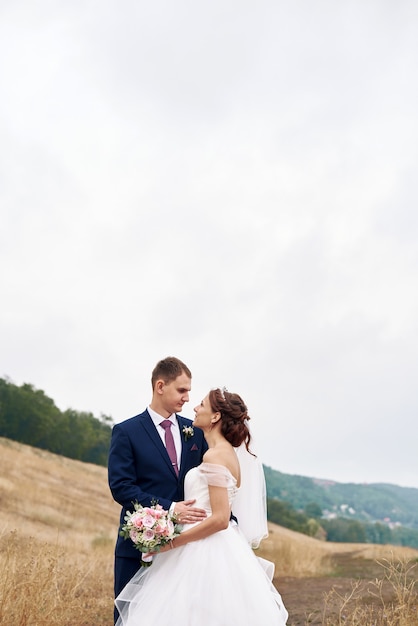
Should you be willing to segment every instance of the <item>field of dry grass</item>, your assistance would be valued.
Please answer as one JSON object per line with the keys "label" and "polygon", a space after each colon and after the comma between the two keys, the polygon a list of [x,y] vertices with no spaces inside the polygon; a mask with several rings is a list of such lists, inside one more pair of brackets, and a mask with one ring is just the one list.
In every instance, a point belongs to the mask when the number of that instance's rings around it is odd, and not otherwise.
{"label": "field of dry grass", "polygon": [[395,560],[416,560],[418,556],[418,550],[406,547],[396,547],[387,545],[367,544],[352,544],[324,542],[276,525],[269,523],[269,537],[263,541],[261,546],[257,553],[261,556],[276,563],[277,575],[281,577],[288,576],[303,578],[313,576],[335,576],[337,572],[339,563],[353,556],[357,565],[358,573],[361,573],[362,562],[367,563],[395,558]]}
{"label": "field of dry grass", "polygon": [[[120,507],[112,500],[107,483],[107,473],[105,468],[79,462],[0,438],[0,607],[0,623],[9,626],[113,626],[113,549]],[[364,614],[359,621],[347,621],[347,601],[341,590],[334,586],[341,597],[324,596],[321,585],[317,587],[315,599],[324,609],[320,617],[315,613],[317,621],[309,617],[312,592],[304,595],[302,586],[326,580],[331,591],[335,575],[347,573],[347,562],[351,568],[347,581],[352,581],[377,560],[387,559],[407,563],[417,561],[418,550],[380,546],[325,543],[271,524],[270,535],[263,543],[258,553],[276,563],[276,582],[290,611],[289,626],[310,624],[366,626],[370,625],[415,626],[418,621],[368,621]],[[409,595],[395,601],[416,612],[416,595],[412,584]],[[345,606],[344,621],[337,621],[341,606]],[[349,607],[350,616],[354,615],[351,605],[358,606],[354,596]],[[333,607],[330,617],[326,615],[327,604]],[[404,586],[416,581],[410,575]],[[292,616],[293,601],[296,610]],[[346,569],[338,573],[340,566]]]}
{"label": "field of dry grass", "polygon": [[107,484],[106,468],[75,461],[4,439],[0,439],[0,572],[0,623],[11,626],[42,625],[113,625],[113,550],[120,508],[112,499]]}
{"label": "field of dry grass", "polygon": [[368,544],[350,544],[322,542],[269,523],[269,536],[261,545],[258,554],[276,563],[276,577],[274,581],[281,594],[289,611],[288,626],[418,626],[418,551],[411,548]]}

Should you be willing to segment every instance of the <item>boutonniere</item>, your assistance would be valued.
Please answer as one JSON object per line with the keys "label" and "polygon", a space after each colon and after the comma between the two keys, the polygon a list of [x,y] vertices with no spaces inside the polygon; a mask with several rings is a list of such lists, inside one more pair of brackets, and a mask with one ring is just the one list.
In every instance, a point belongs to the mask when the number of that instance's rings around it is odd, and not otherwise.
{"label": "boutonniere", "polygon": [[182,430],[183,435],[185,440],[186,441],[194,435],[194,430],[192,426],[184,426]]}

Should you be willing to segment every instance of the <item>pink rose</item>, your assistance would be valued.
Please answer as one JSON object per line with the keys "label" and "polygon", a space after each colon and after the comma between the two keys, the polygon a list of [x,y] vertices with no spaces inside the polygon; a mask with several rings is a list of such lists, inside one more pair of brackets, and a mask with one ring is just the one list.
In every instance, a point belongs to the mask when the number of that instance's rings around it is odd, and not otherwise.
{"label": "pink rose", "polygon": [[131,540],[135,543],[137,542],[139,534],[138,533],[135,529],[133,529],[129,531],[129,536]]}
{"label": "pink rose", "polygon": [[165,519],[161,519],[157,521],[155,527],[155,531],[158,533],[162,533],[167,527],[167,522]]}
{"label": "pink rose", "polygon": [[155,533],[150,529],[146,529],[143,533],[143,537],[145,541],[150,541],[154,539],[155,535]]}
{"label": "pink rose", "polygon": [[147,514],[143,517],[142,522],[144,527],[147,528],[152,528],[154,524],[154,519],[152,515],[148,514]]}
{"label": "pink rose", "polygon": [[143,522],[142,517],[143,516],[134,514],[134,515],[131,516],[131,522],[134,527],[140,529],[143,527]]}

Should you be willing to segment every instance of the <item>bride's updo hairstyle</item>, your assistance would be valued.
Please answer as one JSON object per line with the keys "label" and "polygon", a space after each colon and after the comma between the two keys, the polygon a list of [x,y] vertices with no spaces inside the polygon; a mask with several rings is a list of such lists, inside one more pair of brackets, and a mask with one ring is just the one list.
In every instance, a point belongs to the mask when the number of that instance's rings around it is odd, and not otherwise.
{"label": "bride's updo hairstyle", "polygon": [[247,408],[243,400],[238,394],[229,392],[225,389],[212,389],[209,393],[209,400],[212,410],[221,414],[221,432],[227,440],[234,447],[239,447],[244,441],[248,452],[251,438],[247,423],[250,418],[247,412]]}

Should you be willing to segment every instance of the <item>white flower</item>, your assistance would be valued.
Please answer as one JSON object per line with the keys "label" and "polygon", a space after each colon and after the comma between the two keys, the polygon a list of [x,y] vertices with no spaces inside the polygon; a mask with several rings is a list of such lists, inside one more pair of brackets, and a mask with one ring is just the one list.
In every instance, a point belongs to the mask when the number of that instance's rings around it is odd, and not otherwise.
{"label": "white flower", "polygon": [[194,435],[194,430],[192,426],[184,426],[182,430],[185,440],[186,441]]}

